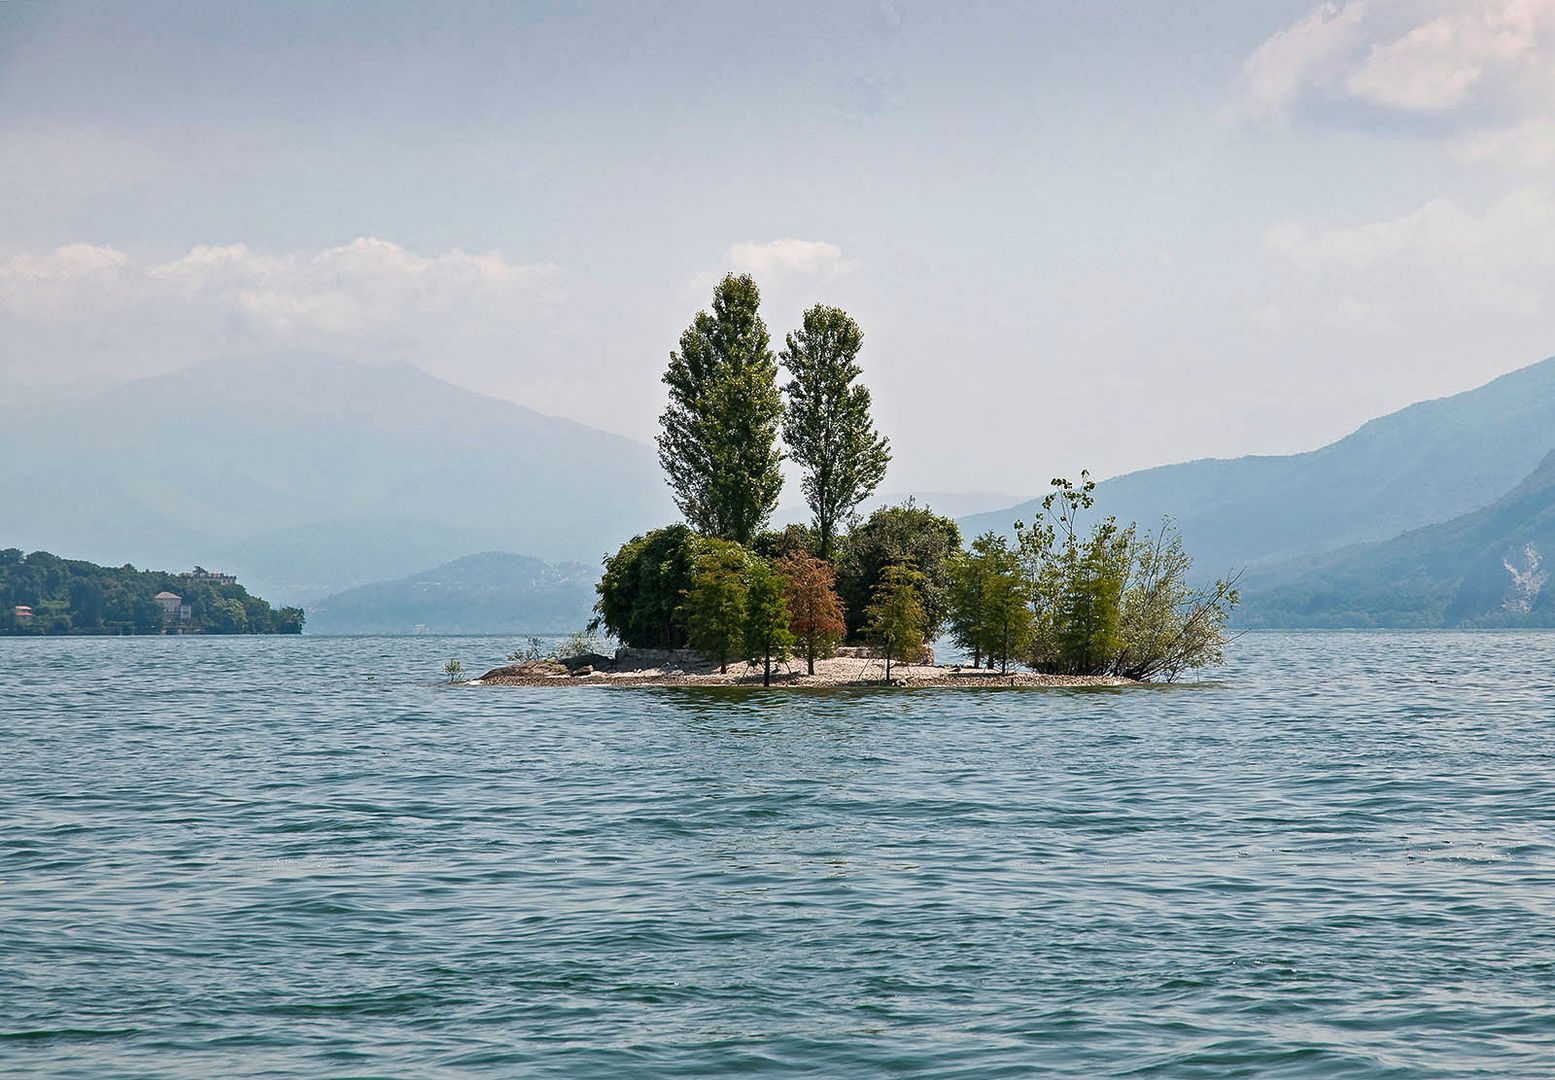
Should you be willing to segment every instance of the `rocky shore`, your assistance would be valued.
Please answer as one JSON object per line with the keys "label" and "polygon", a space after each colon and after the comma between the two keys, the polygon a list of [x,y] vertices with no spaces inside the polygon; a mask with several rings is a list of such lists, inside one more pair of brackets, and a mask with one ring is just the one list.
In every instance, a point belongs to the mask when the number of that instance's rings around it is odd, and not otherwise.
{"label": "rocky shore", "polygon": [[[559,660],[531,660],[495,668],[465,685],[545,686],[550,687],[602,686],[633,687],[680,686],[761,686],[762,666],[736,662],[729,663],[727,672],[687,651],[654,653],[622,649],[615,658],[596,654]],[[1133,685],[1131,680],[1113,677],[1048,675],[1025,672],[1001,673],[957,665],[935,665],[930,656],[927,663],[892,664],[891,685],[904,687],[1096,687]],[[846,650],[844,655],[817,661],[814,675],[808,674],[802,657],[774,667],[771,686],[785,688],[882,686],[885,681],[885,661],[857,650]]]}

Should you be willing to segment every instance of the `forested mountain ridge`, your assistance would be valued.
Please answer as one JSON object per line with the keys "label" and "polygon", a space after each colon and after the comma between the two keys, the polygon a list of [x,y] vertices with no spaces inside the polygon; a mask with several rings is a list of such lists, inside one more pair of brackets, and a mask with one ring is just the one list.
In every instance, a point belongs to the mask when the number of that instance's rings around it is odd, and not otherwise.
{"label": "forested mountain ridge", "polygon": [[[1176,521],[1201,573],[1213,576],[1238,567],[1268,564],[1387,538],[1482,507],[1526,477],[1555,445],[1555,357],[1502,376],[1478,388],[1449,397],[1422,402],[1371,421],[1343,439],[1316,450],[1300,454],[1201,460],[1143,470],[1103,481],[1095,491],[1099,511],[1149,525],[1169,514]],[[1008,533],[1015,519],[1031,520],[1041,511],[1037,499],[1004,510],[961,518],[962,530],[971,537],[988,530]]]}
{"label": "forested mountain ridge", "polygon": [[1555,495],[1555,455],[1553,451],[1520,485],[1487,507],[1386,541],[1294,563],[1251,576],[1244,593],[1248,600],[1238,622],[1247,626],[1332,627],[1452,627],[1555,626]]}
{"label": "forested mountain ridge", "polygon": [[0,549],[0,634],[155,634],[166,633],[257,634],[300,634],[304,620],[303,610],[290,607],[275,609],[237,583],[194,579],[181,574],[137,569],[133,566],[109,567],[39,552],[24,555],[18,548]]}

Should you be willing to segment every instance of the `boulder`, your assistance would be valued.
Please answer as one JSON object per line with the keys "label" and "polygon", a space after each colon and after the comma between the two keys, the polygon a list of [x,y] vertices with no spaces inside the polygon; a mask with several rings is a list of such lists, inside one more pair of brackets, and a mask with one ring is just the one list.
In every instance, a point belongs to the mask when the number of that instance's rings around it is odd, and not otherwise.
{"label": "boulder", "polygon": [[575,668],[570,671],[570,675],[574,677],[582,677],[594,674],[594,668],[588,664]]}
{"label": "boulder", "polygon": [[610,668],[614,663],[613,658],[594,652],[589,652],[573,656],[560,658],[560,663],[571,673],[577,673],[579,668],[589,668],[595,670],[602,670]]}
{"label": "boulder", "polygon": [[504,678],[528,678],[566,675],[569,671],[564,665],[552,660],[529,660],[493,669],[481,676],[481,681]]}

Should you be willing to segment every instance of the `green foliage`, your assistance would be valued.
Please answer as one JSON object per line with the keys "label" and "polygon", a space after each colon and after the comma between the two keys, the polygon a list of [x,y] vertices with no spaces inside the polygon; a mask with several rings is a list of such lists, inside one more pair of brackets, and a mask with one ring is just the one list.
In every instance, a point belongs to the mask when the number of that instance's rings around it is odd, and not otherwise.
{"label": "green foliage", "polygon": [[675,524],[633,538],[605,560],[603,574],[597,586],[596,622],[625,645],[643,648],[683,648],[688,642],[688,629],[682,605],[686,591],[690,590],[696,561],[708,543],[685,525]]}
{"label": "green foliage", "polygon": [[776,505],[782,484],[777,436],[783,406],[776,382],[777,370],[766,327],[759,314],[760,291],[749,275],[727,275],[715,289],[711,314],[700,311],[682,336],[662,381],[669,387],[669,404],[661,418],[658,452],[677,505],[690,525],[705,535],[747,543],[762,529]]}
{"label": "green foliage", "polygon": [[1114,673],[1139,680],[1163,677],[1171,682],[1184,671],[1224,660],[1225,626],[1240,597],[1234,580],[1218,580],[1209,588],[1196,589],[1188,585],[1192,561],[1183,548],[1182,538],[1168,518],[1155,533],[1140,534],[1132,525],[1129,530],[1129,576],[1121,595],[1117,654],[1112,665]]}
{"label": "green foliage", "polygon": [[899,563],[885,567],[867,610],[866,632],[867,638],[881,648],[886,660],[885,679],[890,681],[893,661],[917,655],[924,647],[928,618],[922,598],[925,582],[922,574],[909,564]]}
{"label": "green foliage", "polygon": [[795,640],[790,627],[791,618],[786,596],[788,582],[769,562],[753,556],[747,563],[746,576],[747,592],[744,631],[745,658],[752,663],[761,662],[763,666],[763,684],[770,686],[772,663],[786,660]]}
{"label": "green foliage", "polygon": [[453,658],[446,662],[442,670],[445,677],[450,684],[461,682],[464,678],[464,667],[459,659]]}
{"label": "green foliage", "polygon": [[[293,607],[273,609],[265,600],[250,595],[242,586],[185,578],[173,573],[138,570],[130,565],[114,568],[39,552],[24,555],[15,548],[0,551],[0,634],[161,634],[165,629],[206,633],[300,634],[305,619],[302,609]],[[169,624],[155,596],[164,591],[177,594],[190,608],[190,619]],[[18,605],[29,606],[36,612],[31,622],[18,621],[13,613]]]}
{"label": "green foliage", "polygon": [[749,546],[757,555],[770,561],[776,561],[795,554],[816,555],[818,550],[817,536],[812,528],[801,524],[790,524],[780,531],[766,530],[756,536]]}
{"label": "green foliage", "polygon": [[890,459],[889,442],[874,429],[870,414],[871,398],[868,389],[855,381],[862,372],[856,361],[863,342],[862,330],[842,309],[818,304],[804,312],[802,330],[788,334],[780,358],[792,379],[784,388],[788,400],[783,417],[783,436],[791,457],[805,470],[801,488],[814,517],[818,556],[830,559],[837,529],[880,484]]}
{"label": "green foliage", "polygon": [[748,629],[749,573],[754,557],[740,545],[731,541],[707,540],[702,553],[697,559],[690,587],[686,592],[683,607],[691,646],[704,654],[717,660],[721,672],[726,672],[729,658],[742,653]]}
{"label": "green foliage", "polygon": [[548,659],[556,655],[556,650],[545,645],[541,638],[535,636],[531,636],[525,639],[525,644],[519,648],[507,654],[507,660],[517,662],[526,662]]}
{"label": "green foliage", "polygon": [[948,597],[948,628],[957,644],[973,653],[975,667],[986,657],[990,666],[996,663],[1005,671],[1011,662],[1025,655],[1033,632],[1034,618],[1029,602],[1030,591],[1017,553],[1004,535],[988,532],[974,540],[970,552],[958,552],[952,561]]}
{"label": "green foliage", "polygon": [[606,645],[599,634],[594,630],[586,627],[572,632],[556,648],[555,655],[560,658],[566,658],[601,652]]}
{"label": "green foliage", "polygon": [[927,620],[925,632],[931,638],[939,635],[949,608],[950,566],[953,555],[961,548],[961,533],[955,522],[909,502],[903,506],[880,508],[848,536],[837,561],[838,591],[845,604],[850,638],[862,633],[868,608],[887,568],[898,563],[911,563],[922,577],[921,594]]}
{"label": "green foliage", "polygon": [[1142,535],[1134,523],[1122,529],[1111,516],[1095,523],[1087,533],[1079,524],[1081,516],[1094,507],[1094,482],[1083,472],[1079,486],[1059,477],[1042,503],[1043,517],[1028,527],[1017,521],[1016,532],[1034,607],[1035,620],[1027,660],[1037,670],[1055,673],[1174,679],[1184,671],[1221,660],[1227,620],[1239,597],[1233,582],[1219,581],[1210,589],[1194,590],[1187,583],[1192,563],[1169,520],[1159,532]]}
{"label": "green foliage", "polygon": [[806,660],[808,673],[814,675],[814,660],[832,655],[847,632],[842,602],[836,591],[835,575],[830,563],[807,553],[794,552],[778,560],[776,567],[786,581],[785,595],[791,618],[790,629]]}

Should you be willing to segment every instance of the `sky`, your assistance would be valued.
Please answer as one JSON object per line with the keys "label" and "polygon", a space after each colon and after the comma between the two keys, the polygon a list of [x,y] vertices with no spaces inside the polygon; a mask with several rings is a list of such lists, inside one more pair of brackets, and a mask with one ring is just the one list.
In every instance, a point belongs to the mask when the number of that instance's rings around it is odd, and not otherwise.
{"label": "sky", "polygon": [[1032,492],[1085,466],[1099,477],[1176,460],[1309,450],[1406,403],[1462,390],[1555,353],[1555,0],[1219,0],[934,4],[897,0],[779,4],[12,3],[0,13],[0,399],[22,403],[222,357],[307,348],[369,361],[407,361],[463,386],[646,440],[665,401],[660,375],[678,336],[727,270],[755,274],[775,346],[815,301],[844,306],[865,329],[862,365],[895,456],[888,489]]}

